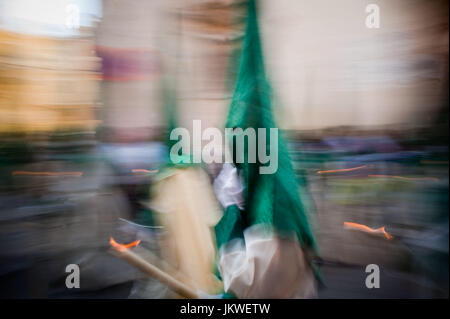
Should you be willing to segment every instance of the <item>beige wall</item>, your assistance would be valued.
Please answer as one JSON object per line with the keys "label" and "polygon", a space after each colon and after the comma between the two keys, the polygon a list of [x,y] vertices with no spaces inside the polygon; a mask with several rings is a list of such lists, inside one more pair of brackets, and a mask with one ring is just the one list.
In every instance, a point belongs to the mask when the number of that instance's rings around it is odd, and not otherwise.
{"label": "beige wall", "polygon": [[[403,0],[392,1],[328,0],[260,0],[260,22],[267,67],[274,93],[274,109],[280,127],[292,129],[310,129],[344,125],[360,125],[413,124],[417,121],[425,123],[428,118],[418,115],[432,112],[441,101],[444,88],[442,82],[448,60],[448,5],[445,1]],[[193,119],[202,119],[204,126],[223,126],[228,109],[230,93],[224,88],[228,58],[232,48],[231,42],[219,40],[239,31],[239,26],[225,21],[242,13],[232,11],[225,1],[185,0],[162,4],[157,1],[152,3],[119,1],[105,2],[104,19],[99,43],[120,46],[143,46],[158,49],[177,82],[180,101],[181,126],[190,127]],[[378,30],[365,27],[366,6],[371,2],[380,6],[381,26]],[[128,118],[129,125],[133,125],[133,116],[139,116],[135,123],[142,123],[144,111],[132,114],[129,107],[117,117],[122,124]],[[118,105],[143,105],[138,94],[132,93],[133,99]],[[150,97],[148,92],[142,94],[146,102],[159,103],[157,98]],[[148,125],[158,122],[157,117],[147,116]],[[112,88],[115,93],[105,99],[109,103],[116,103],[110,98],[119,92]],[[150,112],[157,112],[160,106],[152,104]],[[147,85],[149,91],[156,87],[156,82]]]}
{"label": "beige wall", "polygon": [[[377,125],[402,123],[410,123],[420,108],[435,109],[442,87],[438,80],[440,70],[448,60],[448,26],[445,2],[434,1],[388,0],[370,1],[348,0],[332,1],[326,0],[306,1],[284,0],[275,1],[263,0],[261,22],[268,68],[276,94],[279,120],[283,127],[305,129],[339,125]],[[366,13],[365,8],[368,3],[377,3],[380,8],[381,22],[379,30],[365,28]]]}

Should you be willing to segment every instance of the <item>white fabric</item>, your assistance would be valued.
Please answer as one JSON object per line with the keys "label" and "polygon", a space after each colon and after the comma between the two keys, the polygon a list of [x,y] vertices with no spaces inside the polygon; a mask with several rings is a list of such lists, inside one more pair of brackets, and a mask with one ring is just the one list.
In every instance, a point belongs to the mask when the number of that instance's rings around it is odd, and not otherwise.
{"label": "white fabric", "polygon": [[236,239],[226,244],[219,253],[219,269],[223,279],[225,292],[231,292],[239,298],[315,298],[315,277],[303,254],[302,250],[295,239],[282,239],[263,231],[260,226],[253,226],[244,232],[245,245],[241,239]]}
{"label": "white fabric", "polygon": [[223,166],[221,171],[217,177],[214,182],[214,189],[217,197],[222,206],[225,208],[232,205],[237,205],[241,209],[243,209],[243,198],[242,193],[244,189],[243,183],[239,176],[235,167],[228,163],[225,163]]}
{"label": "white fabric", "polygon": [[231,291],[239,296],[247,296],[252,285],[255,279],[255,273],[256,263],[260,264],[261,270],[267,269],[268,263],[276,250],[276,244],[273,237],[265,237],[258,232],[256,228],[251,228],[244,232],[245,243],[240,239],[236,239],[231,241],[225,245],[220,254],[219,267],[224,283],[224,288],[226,292]]}

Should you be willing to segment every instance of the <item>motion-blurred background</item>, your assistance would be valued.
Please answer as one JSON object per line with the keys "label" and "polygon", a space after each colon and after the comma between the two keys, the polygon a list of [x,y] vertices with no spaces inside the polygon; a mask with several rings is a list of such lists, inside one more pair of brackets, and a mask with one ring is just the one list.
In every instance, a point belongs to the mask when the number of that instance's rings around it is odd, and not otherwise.
{"label": "motion-blurred background", "polygon": [[[4,298],[156,298],[169,296],[166,288],[108,253],[110,235],[124,242],[140,238],[144,246],[158,254],[157,241],[164,231],[149,220],[148,196],[152,178],[165,156],[164,82],[176,86],[180,125],[191,129],[193,119],[202,119],[202,126],[223,128],[233,90],[245,22],[244,1],[236,0],[40,0],[0,0],[0,296]],[[273,112],[289,143],[292,158],[301,186],[301,196],[308,205],[308,213],[319,243],[325,287],[318,291],[321,298],[448,298],[449,217],[448,212],[448,1],[432,0],[316,0],[261,0],[260,23],[267,72],[273,89]],[[80,264],[82,288],[69,290],[64,286],[66,264]],[[381,289],[365,288],[365,265],[378,264],[382,270]],[[366,6],[372,2],[380,7],[380,28],[366,28]]]}

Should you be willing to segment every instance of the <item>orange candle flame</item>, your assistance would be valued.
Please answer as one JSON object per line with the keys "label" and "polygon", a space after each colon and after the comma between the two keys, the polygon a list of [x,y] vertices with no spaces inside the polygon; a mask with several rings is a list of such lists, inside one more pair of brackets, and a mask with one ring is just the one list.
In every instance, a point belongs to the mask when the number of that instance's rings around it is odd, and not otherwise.
{"label": "orange candle flame", "polygon": [[13,176],[20,175],[39,176],[82,176],[83,174],[83,172],[79,172],[75,171],[71,172],[68,171],[64,172],[49,172],[43,171],[39,172],[25,171],[13,171],[12,174]]}
{"label": "orange candle flame", "polygon": [[373,229],[365,225],[352,222],[344,222],[344,225],[346,228],[358,230],[369,233],[374,234],[382,234],[387,239],[391,239],[394,237],[390,235],[390,234],[386,232],[385,227],[385,226],[375,229]]}
{"label": "orange candle flame", "polygon": [[154,173],[158,172],[158,170],[154,170],[140,169],[132,169],[132,172],[135,173]]}
{"label": "orange candle flame", "polygon": [[407,177],[391,175],[381,175],[371,174],[373,175],[368,175],[369,177],[386,178],[390,178],[403,180],[410,181],[415,181],[426,180],[435,182],[439,182],[439,180],[438,178],[430,177],[417,177],[415,178],[411,177]]}
{"label": "orange candle flame", "polygon": [[361,166],[350,168],[344,169],[326,170],[322,170],[317,172],[317,174],[331,173],[340,172],[345,172],[352,171],[360,169],[367,167],[368,167],[367,165],[363,165]]}
{"label": "orange candle flame", "polygon": [[110,245],[115,249],[122,252],[130,248],[138,246],[141,240],[137,240],[127,244],[120,244],[115,241],[113,237],[110,237]]}

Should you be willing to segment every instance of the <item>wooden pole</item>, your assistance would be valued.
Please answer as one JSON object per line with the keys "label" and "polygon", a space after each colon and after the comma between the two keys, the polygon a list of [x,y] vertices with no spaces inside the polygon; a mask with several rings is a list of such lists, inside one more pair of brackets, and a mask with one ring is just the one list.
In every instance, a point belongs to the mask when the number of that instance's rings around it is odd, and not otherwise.
{"label": "wooden pole", "polygon": [[143,272],[153,277],[166,285],[179,294],[187,298],[191,298],[195,299],[199,297],[196,291],[190,287],[176,279],[172,276],[145,260],[140,256],[128,249],[118,249],[113,247],[111,251],[115,255],[126,261],[130,264],[134,266]]}

